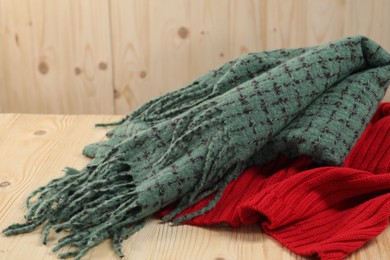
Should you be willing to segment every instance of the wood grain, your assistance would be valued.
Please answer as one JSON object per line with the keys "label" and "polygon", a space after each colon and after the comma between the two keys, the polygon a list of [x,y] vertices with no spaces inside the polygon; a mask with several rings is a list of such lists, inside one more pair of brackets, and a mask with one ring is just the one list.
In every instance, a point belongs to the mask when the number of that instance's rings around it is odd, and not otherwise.
{"label": "wood grain", "polygon": [[[390,16],[386,14],[390,9],[390,1],[384,0],[363,1],[343,0],[326,1],[316,0],[232,0],[211,1],[207,0],[192,1],[188,0],[184,1],[168,0],[164,1],[150,0],[110,0],[110,11],[114,67],[115,105],[115,113],[127,113],[150,99],[172,90],[178,89],[202,74],[243,53],[264,50],[322,44],[346,36],[358,34],[365,35],[375,40],[390,51],[390,32],[387,28],[390,24]],[[384,99],[390,102],[390,93]]]}
{"label": "wood grain", "polygon": [[87,0],[83,1],[71,0],[48,1],[40,0],[0,0],[0,111],[40,113],[113,113],[112,73],[108,5],[107,0]]}
{"label": "wood grain", "polygon": [[[368,36],[390,51],[390,0],[334,0],[330,1],[316,0],[163,0],[61,0],[55,1],[33,0],[0,0],[0,112],[96,114],[128,113],[147,101],[169,91],[178,89],[204,73],[243,53],[273,49],[317,45],[346,36],[359,34]],[[390,102],[390,92],[384,99]]]}
{"label": "wood grain", "polygon": [[[81,168],[89,161],[80,154],[84,145],[104,139],[106,129],[93,127],[96,122],[109,122],[119,119],[119,116],[77,116],[0,114],[0,158],[3,158],[0,168],[0,222],[0,230],[15,222],[22,221],[25,210],[24,201],[29,192],[53,179],[62,175],[62,169],[66,166]],[[257,225],[243,227],[233,230],[224,226],[205,228],[184,225],[178,226],[171,226],[167,224],[161,224],[156,220],[151,220],[145,227],[123,243],[123,250],[126,255],[125,259],[165,259],[169,260],[194,259],[240,259],[244,260],[257,259],[304,259],[294,254],[263,233]],[[48,246],[40,245],[41,228],[31,233],[10,237],[0,236],[0,259],[8,260],[37,259],[42,260],[57,259],[55,254],[50,251],[59,235],[49,234]],[[350,259],[356,260],[367,259],[390,259],[390,231],[388,227],[382,234],[351,255]],[[92,250],[84,259],[119,259],[114,253],[109,242],[107,241]]]}
{"label": "wood grain", "polygon": [[265,36],[264,25],[261,21],[266,11],[263,7],[265,1],[178,1],[174,0],[160,1],[136,1],[119,0],[110,2],[111,9],[113,58],[114,63],[115,104],[115,113],[126,113],[147,101],[162,94],[179,88],[211,69],[216,67],[236,56],[252,50],[264,49],[262,38]]}

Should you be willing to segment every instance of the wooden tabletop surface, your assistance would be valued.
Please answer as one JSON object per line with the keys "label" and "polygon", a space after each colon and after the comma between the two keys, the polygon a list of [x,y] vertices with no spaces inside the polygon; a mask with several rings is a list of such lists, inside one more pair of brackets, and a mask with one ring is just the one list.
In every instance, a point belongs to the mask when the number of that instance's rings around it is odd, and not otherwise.
{"label": "wooden tabletop surface", "polygon": [[[107,128],[94,128],[94,124],[100,122],[109,122],[119,119],[121,116],[89,115],[74,116],[60,115],[0,114],[0,230],[15,222],[21,222],[25,213],[25,199],[29,192],[56,177],[62,176],[64,167],[69,166],[80,169],[90,161],[81,155],[82,148],[86,145],[104,139]],[[262,233],[258,225],[242,227],[234,230],[226,227],[219,227],[207,228],[184,225],[172,227],[167,224],[159,224],[157,220],[151,220],[146,227],[128,239],[123,242],[124,259],[134,259],[138,260],[147,259],[210,259],[214,260],[231,259],[305,259],[294,254],[270,237]],[[57,255],[50,251],[59,237],[50,233],[48,245],[40,244],[41,228],[30,233],[11,237],[0,236],[0,259],[11,260],[37,259],[42,260],[57,259]],[[349,259],[390,259],[390,232],[388,227],[382,234],[351,255]],[[87,254],[83,259],[119,259],[111,248],[110,242],[106,241],[96,247]]]}

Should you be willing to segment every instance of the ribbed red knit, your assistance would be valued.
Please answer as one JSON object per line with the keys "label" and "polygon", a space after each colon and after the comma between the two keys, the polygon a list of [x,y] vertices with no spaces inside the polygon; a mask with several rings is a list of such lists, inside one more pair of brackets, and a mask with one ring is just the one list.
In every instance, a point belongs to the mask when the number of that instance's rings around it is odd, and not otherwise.
{"label": "ribbed red knit", "polygon": [[[282,156],[263,166],[253,166],[244,171],[240,177],[229,184],[216,206],[209,212],[185,223],[195,225],[210,225],[224,222],[236,227],[242,224],[252,224],[260,221],[264,231],[295,253],[306,256],[317,255],[324,259],[342,259],[378,235],[386,228],[390,214],[390,103],[382,103],[365,131],[352,150],[342,167],[319,167],[305,157],[290,159]],[[180,216],[198,210],[207,204],[211,196],[184,211]],[[159,217],[167,214],[171,210],[167,209],[159,213]]]}

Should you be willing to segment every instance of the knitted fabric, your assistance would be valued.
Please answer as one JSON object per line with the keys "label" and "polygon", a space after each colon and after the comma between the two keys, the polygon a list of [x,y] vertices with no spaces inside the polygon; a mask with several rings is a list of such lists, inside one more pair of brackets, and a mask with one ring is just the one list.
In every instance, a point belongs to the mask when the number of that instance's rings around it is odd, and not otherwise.
{"label": "knitted fabric", "polygon": [[211,194],[215,194],[212,200],[200,210],[174,220],[175,224],[203,214],[213,208],[228,184],[242,173],[249,165],[268,161],[281,153],[291,156],[307,155],[316,162],[331,164],[340,164],[364,129],[383,96],[390,78],[390,55],[373,41],[360,36],[341,39],[318,47],[270,51],[244,55],[199,78],[188,86],[148,102],[119,122],[115,123],[118,127],[108,134],[109,140],[85,148],[84,153],[94,159],[80,171],[68,167],[65,175],[32,192],[27,200],[26,223],[12,225],[3,231],[7,236],[30,231],[45,223],[42,241],[46,242],[46,237],[52,228],[56,231],[67,230],[71,233],[60,241],[53,251],[71,245],[79,248],[59,256],[81,258],[90,248],[111,237],[115,251],[122,257],[121,242],[142,227],[148,217],[173,202],[178,202],[176,208],[163,219],[168,221],[185,209]]}
{"label": "knitted fabric", "polygon": [[[282,156],[263,166],[254,166],[246,169],[242,175],[228,185],[221,198],[213,209],[205,214],[184,223],[201,226],[222,223],[227,223],[234,227],[244,224],[252,224],[260,221],[264,232],[273,237],[286,247],[298,254],[306,256],[316,255],[324,259],[342,259],[365,244],[366,242],[380,234],[387,227],[390,214],[390,103],[384,103],[379,108],[365,131],[341,167],[319,167],[305,156],[294,159],[290,159]],[[207,198],[181,213],[187,214],[202,208],[211,198]],[[158,213],[160,217],[170,212],[170,208]]]}

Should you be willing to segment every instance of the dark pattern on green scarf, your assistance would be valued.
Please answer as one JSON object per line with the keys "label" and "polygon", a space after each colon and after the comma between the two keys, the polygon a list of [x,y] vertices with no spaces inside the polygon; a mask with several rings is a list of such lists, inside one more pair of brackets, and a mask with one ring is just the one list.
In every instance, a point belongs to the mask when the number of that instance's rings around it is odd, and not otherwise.
{"label": "dark pattern on green scarf", "polygon": [[175,224],[207,212],[215,205],[227,184],[238,176],[249,165],[266,162],[282,153],[290,156],[307,155],[317,162],[324,164],[341,164],[369,121],[385,92],[390,75],[390,55],[373,41],[361,36],[356,36],[338,40],[322,46],[294,49],[287,49],[245,54],[202,76],[183,88],[150,101],[131,113],[121,121],[103,126],[118,126],[107,134],[108,140],[87,146],[82,153],[94,159],[80,171],[68,167],[65,176],[57,179],[31,193],[27,201],[26,223],[12,225],[3,231],[7,236],[31,231],[45,223],[42,240],[44,244],[50,230],[70,230],[69,235],[59,240],[53,251],[71,245],[79,248],[59,256],[63,258],[70,257],[81,258],[90,248],[111,237],[115,251],[122,257],[121,242],[142,227],[148,217],[169,204],[177,202],[176,209],[163,219],[167,222],[184,209],[209,195],[214,193],[214,199],[200,211],[175,219]]}

